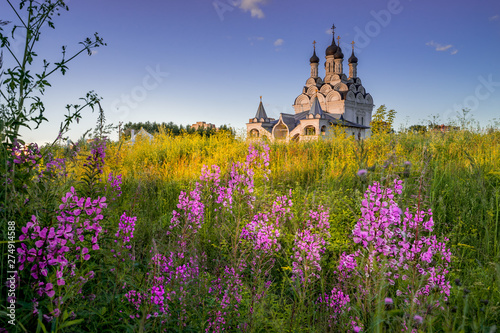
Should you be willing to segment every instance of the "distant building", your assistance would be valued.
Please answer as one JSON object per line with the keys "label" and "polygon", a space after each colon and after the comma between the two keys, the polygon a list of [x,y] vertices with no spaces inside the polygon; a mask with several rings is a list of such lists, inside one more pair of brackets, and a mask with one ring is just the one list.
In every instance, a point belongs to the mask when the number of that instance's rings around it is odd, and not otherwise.
{"label": "distant building", "polygon": [[197,130],[201,128],[202,129],[216,129],[216,126],[214,124],[203,122],[205,121],[201,121],[196,123],[192,125],[191,124],[191,128]]}
{"label": "distant building", "polygon": [[141,128],[136,134],[134,129],[131,130],[131,138],[129,142],[133,145],[135,142],[138,137],[148,138],[150,142],[154,137],[153,135],[149,133],[141,127]]}
{"label": "distant building", "polygon": [[442,125],[431,125],[430,127],[432,132],[441,132],[445,133],[451,131],[456,131],[460,130],[460,127],[441,124]]}
{"label": "distant building", "polygon": [[354,53],[354,41],[352,48],[352,54],[348,60],[349,68],[349,78],[343,72],[343,65],[344,55],[340,46],[335,43],[335,25],[332,29],[333,37],[332,43],[326,50],[325,75],[324,79],[319,77],[318,68],[320,60],[315,51],[315,41],[313,55],[310,59],[311,73],[301,93],[295,100],[293,106],[296,114],[281,113],[278,120],[268,118],[261,100],[256,115],[247,124],[247,131],[248,137],[266,137],[271,140],[299,141],[315,139],[325,137],[330,133],[332,126],[342,126],[347,134],[353,135],[357,138],[364,138],[370,135],[370,124],[374,105],[372,96],[366,92],[357,73],[358,60]]}

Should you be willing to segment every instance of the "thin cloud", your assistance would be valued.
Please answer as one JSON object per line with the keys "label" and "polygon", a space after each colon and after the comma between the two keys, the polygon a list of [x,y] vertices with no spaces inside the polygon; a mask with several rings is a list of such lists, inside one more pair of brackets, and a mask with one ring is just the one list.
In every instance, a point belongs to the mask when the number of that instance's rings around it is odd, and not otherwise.
{"label": "thin cloud", "polygon": [[284,44],[284,40],[280,38],[281,39],[277,39],[274,43],[274,46],[282,46]]}
{"label": "thin cloud", "polygon": [[496,15],[489,17],[489,21],[496,21],[500,19],[500,15]]}
{"label": "thin cloud", "polygon": [[331,35],[332,33],[332,29],[330,28],[331,29],[327,29],[325,32],[326,34]]}
{"label": "thin cloud", "polygon": [[252,17],[255,17],[261,19],[265,17],[265,15],[260,6],[266,4],[268,0],[242,0],[240,5],[239,7],[246,12],[246,11],[250,11]]}
{"label": "thin cloud", "polygon": [[254,41],[255,41],[259,42],[264,40],[264,37],[258,36],[254,36],[256,37],[249,37],[248,40],[250,41],[250,45],[252,46],[254,45]]}
{"label": "thin cloud", "polygon": [[437,51],[439,52],[446,51],[450,50],[450,53],[453,55],[459,52],[458,51],[458,50],[454,48],[452,44],[442,45],[444,44],[437,43],[433,41],[431,41],[425,44],[428,46],[430,46],[432,47]]}

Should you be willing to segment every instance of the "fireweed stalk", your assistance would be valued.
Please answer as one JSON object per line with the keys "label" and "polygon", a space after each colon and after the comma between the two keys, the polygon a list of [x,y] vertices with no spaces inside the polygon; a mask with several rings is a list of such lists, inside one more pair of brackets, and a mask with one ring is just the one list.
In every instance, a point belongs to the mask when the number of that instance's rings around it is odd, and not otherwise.
{"label": "fireweed stalk", "polygon": [[87,157],[85,162],[83,165],[84,170],[85,170],[82,181],[87,195],[92,196],[96,195],[100,190],[99,185],[102,181],[100,176],[103,174],[103,170],[105,161],[106,139],[95,138],[91,143],[91,153]]}
{"label": "fireweed stalk", "polygon": [[[338,270],[340,282],[352,289],[351,298],[355,298],[359,304],[363,304],[363,311],[367,315],[374,312],[374,305],[370,300],[375,286],[382,281],[388,286],[386,291],[398,306],[412,317],[418,315],[424,318],[436,309],[443,309],[442,302],[447,300],[450,294],[450,283],[446,278],[451,259],[451,251],[446,247],[447,237],[441,242],[432,233],[434,224],[431,211],[418,211],[414,214],[407,208],[405,212],[401,210],[395,200],[402,192],[402,181],[395,179],[391,188],[383,188],[378,182],[371,185],[366,191],[361,210],[362,216],[353,230],[353,240],[359,247],[354,253],[341,255]],[[402,327],[406,327],[406,319]]]}
{"label": "fireweed stalk", "polygon": [[320,278],[321,266],[321,256],[325,251],[330,236],[329,229],[329,213],[323,206],[319,206],[317,210],[310,210],[309,214],[309,218],[295,234],[292,251],[290,258],[292,260],[291,267],[291,286],[295,293],[294,303],[289,325],[289,329],[292,329],[295,319],[295,313],[301,315],[310,291],[316,281]]}
{"label": "fireweed stalk", "polygon": [[274,267],[276,254],[281,250],[281,245],[279,241],[281,234],[280,230],[286,222],[291,221],[293,217],[291,210],[293,204],[292,199],[291,190],[289,195],[278,196],[272,205],[270,212],[260,213],[254,216],[251,222],[244,226],[240,234],[240,243],[242,243],[242,260],[248,263],[249,268],[248,271],[249,289],[251,300],[248,317],[248,325],[244,327],[245,331],[251,331],[253,327],[253,316],[255,308],[266,295],[272,283],[270,275],[270,271]]}
{"label": "fireweed stalk", "polygon": [[[78,198],[73,187],[62,199],[62,203],[59,207],[55,220],[48,223],[40,223],[36,216],[32,216],[31,221],[21,229],[22,235],[18,238],[22,242],[18,250],[19,256],[20,270],[28,269],[33,280],[32,286],[39,298],[48,297],[52,300],[55,295],[66,294],[64,298],[69,298],[72,292],[81,293],[81,286],[93,276],[93,272],[85,273],[82,269],[84,263],[90,259],[92,251],[99,250],[99,237],[103,230],[99,222],[103,220],[102,210],[107,207],[106,198],[102,197],[93,200],[89,198]],[[50,306],[51,316],[44,317],[50,321],[54,317],[58,317],[61,313],[59,306],[62,302],[56,298],[52,304],[56,307]]]}
{"label": "fireweed stalk", "polygon": [[[83,293],[83,288],[86,283],[94,278],[94,272],[88,269],[88,262],[91,258],[92,253],[100,249],[99,239],[105,231],[101,224],[104,219],[104,213],[107,207],[106,197],[102,196],[90,197],[78,195],[73,186],[63,197],[57,209],[53,211],[47,210],[42,218],[32,215],[31,220],[22,228],[19,239],[21,243],[17,250],[19,255],[20,271],[29,271],[29,277],[25,276],[28,280],[35,293],[36,297],[32,300],[33,306],[33,315],[37,315],[41,311],[45,312],[43,318],[50,322],[56,319],[56,328],[64,322],[67,318],[60,318],[64,307],[68,307],[77,295],[82,298],[86,297]],[[61,175],[66,175],[66,160],[52,157],[49,152],[45,157],[45,164],[40,166],[37,161],[42,157],[36,146],[31,145],[29,149],[16,147],[15,161],[26,163],[36,166],[37,177],[32,178],[35,185],[45,181],[57,180]],[[87,172],[96,175],[88,179],[93,182],[90,186],[97,190],[97,184],[102,182],[97,177],[101,172],[104,162],[104,144],[99,145],[87,159]],[[109,187],[108,193],[114,198],[120,196],[121,176],[108,178],[109,183],[105,182],[100,186]],[[76,319],[76,314],[72,313],[68,319]],[[96,296],[90,295],[90,299]]]}
{"label": "fireweed stalk", "polygon": [[[207,276],[204,262],[207,255],[198,252],[199,232],[204,226],[207,207],[212,208],[221,228],[232,229],[228,221],[240,221],[234,214],[241,211],[243,206],[247,212],[253,208],[254,175],[256,171],[266,178],[269,173],[269,147],[263,145],[259,147],[250,146],[248,154],[244,162],[237,162],[232,164],[228,175],[222,175],[219,166],[203,167],[199,182],[196,182],[193,190],[188,192],[181,191],[176,208],[173,213],[167,233],[174,242],[168,254],[163,255],[152,249],[153,256],[150,262],[150,270],[147,274],[146,285],[140,290],[129,290],[124,298],[135,309],[129,319],[141,319],[139,330],[144,327],[144,320],[158,318],[163,325],[174,320],[178,323],[180,331],[186,325],[188,317],[187,306],[197,303],[193,300],[203,301],[195,286],[206,282],[200,275]],[[221,267],[215,278],[207,280],[209,288],[206,292],[216,301],[208,307],[207,331],[220,331],[237,327],[234,316],[239,317],[239,305],[241,301],[243,284],[241,278],[247,265],[238,259],[229,264]],[[272,218],[277,218],[279,214],[285,214],[277,207]],[[239,233],[239,227],[235,227],[233,232]],[[173,313],[179,314],[172,318]],[[172,307],[177,310],[172,312]]]}

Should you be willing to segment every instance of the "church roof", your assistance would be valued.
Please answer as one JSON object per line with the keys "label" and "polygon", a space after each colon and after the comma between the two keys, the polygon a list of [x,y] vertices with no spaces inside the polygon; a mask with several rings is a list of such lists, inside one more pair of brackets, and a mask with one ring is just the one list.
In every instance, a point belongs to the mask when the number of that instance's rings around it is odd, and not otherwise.
{"label": "church roof", "polygon": [[314,50],[313,56],[310,59],[310,63],[319,63],[320,59],[319,58],[316,54],[315,49]]}
{"label": "church roof", "polygon": [[352,53],[349,59],[348,60],[349,63],[358,63],[358,59],[355,55],[354,53],[354,49],[353,47]]}
{"label": "church roof", "polygon": [[332,42],[330,46],[326,49],[325,54],[327,56],[332,56],[336,53],[338,48],[335,42],[335,25],[333,25],[332,28]]}
{"label": "church roof", "polygon": [[334,58],[337,59],[343,59],[344,57],[344,55],[340,46],[337,46],[337,50],[335,54],[334,53]]}
{"label": "church roof", "polygon": [[263,105],[262,100],[261,100],[256,114],[255,117],[255,118],[259,119],[264,118],[264,119],[268,118]]}
{"label": "church roof", "polygon": [[[302,120],[308,119],[308,115],[310,114],[310,111],[303,111],[303,112],[292,114],[281,113],[280,118],[284,124],[288,127],[289,133],[298,126]],[[364,129],[369,129],[370,127],[359,124],[349,121],[345,120],[342,115],[337,114],[323,113],[323,118],[329,121],[333,125],[339,125],[343,126]],[[270,122],[272,126],[268,130],[269,132],[273,131],[271,130],[280,120],[275,120]]]}
{"label": "church roof", "polygon": [[320,104],[318,99],[317,96],[314,96],[311,108],[308,113],[313,115],[314,116],[318,115],[322,116],[323,115],[323,111]]}

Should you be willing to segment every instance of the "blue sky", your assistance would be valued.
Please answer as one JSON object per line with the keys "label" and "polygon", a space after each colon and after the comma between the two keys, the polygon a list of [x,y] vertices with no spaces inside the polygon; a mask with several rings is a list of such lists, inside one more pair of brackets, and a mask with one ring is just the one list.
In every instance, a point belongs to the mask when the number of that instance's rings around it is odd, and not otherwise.
{"label": "blue sky", "polygon": [[[373,96],[376,108],[382,104],[397,111],[396,125],[422,123],[434,116],[445,122],[464,106],[472,109],[473,117],[486,126],[492,118],[500,118],[500,2],[492,0],[474,3],[470,1],[391,0],[387,1],[266,0],[244,0],[124,1],[72,0],[67,3],[71,9],[55,19],[56,30],[46,29],[38,46],[37,53],[51,62],[57,60],[61,45],[67,45],[69,52],[76,49],[79,41],[98,32],[108,45],[99,49],[92,57],[82,56],[69,65],[69,71],[65,76],[55,75],[44,97],[49,121],[36,131],[23,131],[26,140],[42,143],[55,137],[67,103],[75,103],[91,89],[100,94],[109,123],[151,121],[189,124],[202,121],[244,128],[246,123],[256,112],[261,94],[269,117],[278,117],[280,112],[293,113],[292,105],[309,76],[309,59],[312,54],[312,41],[317,40],[317,52],[320,59],[320,75],[324,76],[324,51],[331,41],[329,29],[334,22],[347,59],[350,54],[348,44],[354,39],[359,62],[358,73],[367,91]],[[96,122],[97,114],[87,111],[81,123],[74,125],[68,135],[75,140]],[[0,1],[0,19],[12,19],[11,11],[5,1]],[[4,51],[6,66],[10,64]]]}

